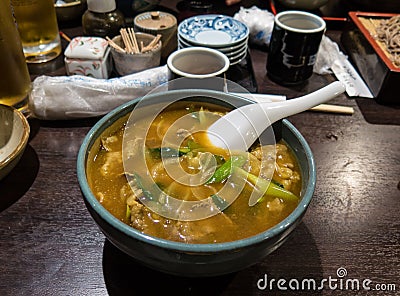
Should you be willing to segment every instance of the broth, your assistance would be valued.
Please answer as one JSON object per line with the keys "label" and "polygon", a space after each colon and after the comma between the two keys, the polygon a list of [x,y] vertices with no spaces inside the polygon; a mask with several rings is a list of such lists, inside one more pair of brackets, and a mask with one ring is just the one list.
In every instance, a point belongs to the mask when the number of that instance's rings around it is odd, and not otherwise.
{"label": "broth", "polygon": [[[298,204],[298,200],[287,199],[266,194],[255,206],[249,207],[248,202],[253,187],[246,185],[237,198],[231,205],[215,216],[196,221],[179,221],[163,217],[149,209],[139,202],[136,195],[140,194],[129,186],[124,170],[122,159],[122,141],[127,117],[117,122],[103,134],[97,146],[93,146],[87,163],[87,177],[92,191],[103,206],[113,215],[125,223],[147,234],[170,240],[189,243],[212,243],[233,241],[255,235],[279,223],[291,213]],[[160,161],[159,156],[152,155],[153,151],[159,147],[167,129],[176,120],[187,114],[201,114],[196,112],[206,109],[223,115],[227,110],[203,103],[185,102],[175,103],[173,107],[160,113],[149,129],[146,138],[146,162],[155,183],[171,196],[188,200],[205,198],[219,191],[230,179],[199,186],[194,188],[175,182],[166,172]],[[299,197],[301,188],[301,179],[299,167],[295,157],[284,142],[279,142],[274,146],[253,146],[251,156],[242,167],[254,175],[258,174],[261,166],[270,167],[273,181]],[[182,142],[182,147],[193,146],[191,151],[179,157],[181,166],[187,173],[198,173],[199,169],[193,162],[206,152],[212,153],[224,164],[231,156],[228,151],[218,148],[209,146],[204,135],[200,132],[187,137]],[[261,162],[258,158],[262,150],[275,158],[272,162]],[[148,168],[137,168],[137,173],[142,174]],[[193,115],[193,125],[200,121]],[[135,123],[135,128],[140,128],[141,122]],[[196,192],[195,197],[191,192]],[[184,125],[185,130],[189,127]]]}

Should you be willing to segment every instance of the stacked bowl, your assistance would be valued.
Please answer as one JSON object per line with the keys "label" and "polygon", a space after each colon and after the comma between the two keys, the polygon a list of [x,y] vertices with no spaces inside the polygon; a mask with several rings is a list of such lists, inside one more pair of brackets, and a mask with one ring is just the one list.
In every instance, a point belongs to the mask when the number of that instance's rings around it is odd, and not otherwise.
{"label": "stacked bowl", "polygon": [[188,18],[181,22],[178,27],[178,49],[197,46],[209,47],[220,51],[228,57],[231,65],[237,64],[246,57],[248,49],[249,28],[243,23],[229,16],[210,14],[208,15],[201,15]]}

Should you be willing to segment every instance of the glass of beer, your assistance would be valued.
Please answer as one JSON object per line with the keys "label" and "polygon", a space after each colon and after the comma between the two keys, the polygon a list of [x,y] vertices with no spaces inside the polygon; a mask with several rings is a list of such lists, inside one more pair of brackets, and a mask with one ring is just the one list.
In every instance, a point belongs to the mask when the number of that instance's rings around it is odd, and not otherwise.
{"label": "glass of beer", "polygon": [[27,112],[28,97],[31,86],[31,82],[21,43],[14,19],[11,12],[10,0],[0,1],[0,67],[1,71],[0,88],[0,104],[12,106],[18,109],[22,112]]}
{"label": "glass of beer", "polygon": [[29,63],[42,63],[53,59],[60,55],[61,51],[61,44],[58,27],[54,4],[54,0],[11,0],[12,6],[14,10],[14,15],[16,19],[19,33],[21,39],[26,60]]}

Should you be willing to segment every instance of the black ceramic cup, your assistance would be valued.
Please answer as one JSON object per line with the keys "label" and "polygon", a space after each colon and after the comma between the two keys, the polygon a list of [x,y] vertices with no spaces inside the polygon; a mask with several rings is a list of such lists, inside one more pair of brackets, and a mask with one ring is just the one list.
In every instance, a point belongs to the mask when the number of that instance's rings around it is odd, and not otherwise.
{"label": "black ceramic cup", "polygon": [[314,14],[308,12],[291,10],[278,13],[275,17],[274,25],[269,48],[269,52],[267,60],[267,74],[270,79],[282,85],[293,85],[305,82],[312,74],[318,51],[323,35],[326,29],[326,23],[322,18]]}

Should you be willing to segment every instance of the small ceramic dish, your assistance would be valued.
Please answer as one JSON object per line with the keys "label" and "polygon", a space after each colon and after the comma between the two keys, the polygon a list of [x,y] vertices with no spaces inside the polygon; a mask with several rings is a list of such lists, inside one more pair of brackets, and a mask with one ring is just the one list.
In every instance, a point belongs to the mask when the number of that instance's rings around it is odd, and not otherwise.
{"label": "small ceramic dish", "polygon": [[234,51],[227,52],[223,52],[228,58],[232,58],[238,56],[236,55],[240,55],[247,51],[247,45],[244,45]]}
{"label": "small ceramic dish", "polygon": [[[225,47],[218,47],[208,46],[202,45],[205,47],[213,48],[219,50],[219,51],[224,53],[227,54],[238,51],[239,49],[241,50],[246,47],[247,49],[248,43],[248,38],[246,38],[246,39],[239,43],[233,46]],[[195,44],[183,39],[184,38],[178,37],[178,44],[182,46],[180,47],[192,47],[199,46]]]}
{"label": "small ceramic dish", "polygon": [[78,19],[82,16],[86,8],[86,0],[55,0],[54,6],[56,11],[57,20],[60,22],[66,22]]}
{"label": "small ceramic dish", "polygon": [[199,15],[186,19],[179,24],[178,29],[178,35],[184,40],[199,46],[222,47],[228,47],[239,43],[248,38],[249,32],[249,28],[241,22],[229,16],[221,15]]}
{"label": "small ceramic dish", "polygon": [[[230,66],[234,65],[238,63],[244,59],[242,58],[245,58],[247,54],[247,46],[245,46],[241,48],[238,51],[230,53],[226,53],[222,52],[223,53],[227,56],[230,62]],[[193,46],[187,46],[183,43],[179,41],[178,42],[178,50],[195,47]],[[204,47],[207,48],[209,47]],[[209,48],[212,49],[214,48]]]}
{"label": "small ceramic dish", "polygon": [[234,59],[231,60],[231,66],[234,65],[238,64],[239,63],[245,59],[247,55],[247,52],[245,52],[245,53],[239,56]]}
{"label": "small ceramic dish", "polygon": [[239,49],[239,48],[246,47],[247,49],[248,45],[248,37],[241,42],[235,45],[227,47],[219,48],[215,48],[222,52],[227,53],[235,51]]}
{"label": "small ceramic dish", "polygon": [[19,161],[24,151],[28,141],[30,131],[30,127],[28,122],[24,115],[19,111],[12,107],[0,104],[0,180],[10,173]]}
{"label": "small ceramic dish", "polygon": [[237,52],[235,55],[227,57],[229,58],[231,62],[236,60],[246,55],[247,53],[247,48],[242,49],[238,54]]}

